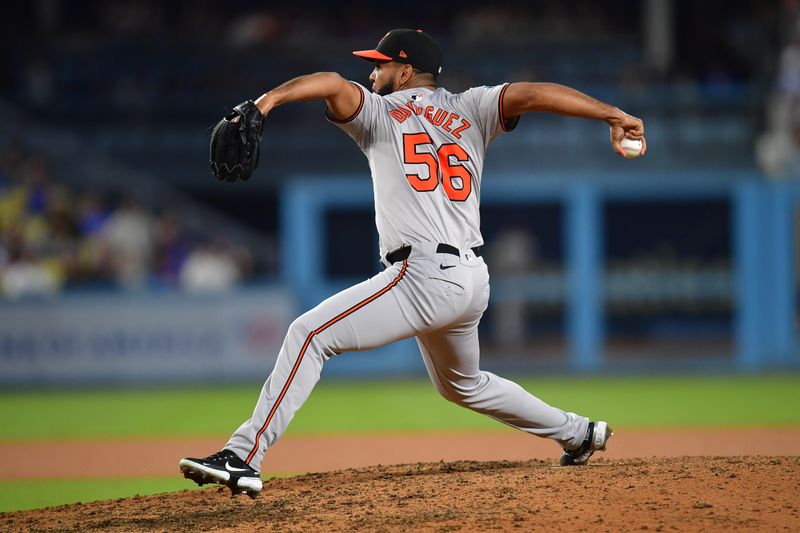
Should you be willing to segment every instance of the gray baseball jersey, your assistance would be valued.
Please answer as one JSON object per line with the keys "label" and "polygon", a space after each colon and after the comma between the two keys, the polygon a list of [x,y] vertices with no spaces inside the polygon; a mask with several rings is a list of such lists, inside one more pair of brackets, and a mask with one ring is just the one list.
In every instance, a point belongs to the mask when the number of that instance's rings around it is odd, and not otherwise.
{"label": "gray baseball jersey", "polygon": [[361,85],[355,84],[361,92],[361,105],[353,116],[344,120],[329,119],[337,124],[355,140],[368,159],[373,180],[376,220],[382,256],[387,252],[415,242],[438,242],[450,244],[462,250],[481,245],[479,204],[482,171],[487,147],[504,129],[511,129],[502,120],[502,97],[507,85],[473,88],[455,95],[442,88],[417,88],[398,91],[384,97],[371,93]]}
{"label": "gray baseball jersey", "polygon": [[[509,380],[479,369],[478,324],[490,299],[488,266],[469,249],[481,244],[479,202],[482,167],[487,146],[499,133],[516,125],[504,120],[502,104],[506,85],[475,88],[456,95],[442,89],[417,88],[399,91],[384,97],[372,94],[359,84],[362,99],[355,114],[337,124],[356,141],[369,160],[375,196],[376,220],[385,271],[333,296],[296,319],[290,327],[273,370],[264,385],[251,418],[238,427],[226,446],[257,471],[269,447],[282,435],[294,415],[313,390],[326,360],[345,352],[372,348],[415,336],[431,381],[439,392],[449,400],[531,434],[551,438],[564,448],[576,449],[583,441],[590,423],[587,418],[552,407]],[[385,253],[410,245],[409,257],[390,263]],[[447,244],[458,251],[441,252],[440,244]]]}

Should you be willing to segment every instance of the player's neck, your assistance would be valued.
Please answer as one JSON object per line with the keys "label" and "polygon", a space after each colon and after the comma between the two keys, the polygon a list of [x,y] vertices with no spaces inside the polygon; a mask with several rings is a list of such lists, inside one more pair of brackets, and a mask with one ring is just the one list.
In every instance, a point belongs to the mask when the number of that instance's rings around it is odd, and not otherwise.
{"label": "player's neck", "polygon": [[431,90],[435,90],[439,86],[434,82],[427,81],[421,80],[417,80],[413,78],[407,82],[399,86],[395,91],[400,91],[408,89],[421,88],[426,88]]}

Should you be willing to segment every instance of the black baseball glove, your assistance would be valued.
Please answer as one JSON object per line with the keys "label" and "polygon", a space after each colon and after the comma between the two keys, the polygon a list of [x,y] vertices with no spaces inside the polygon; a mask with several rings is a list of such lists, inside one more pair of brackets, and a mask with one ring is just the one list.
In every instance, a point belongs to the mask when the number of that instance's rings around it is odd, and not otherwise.
{"label": "black baseball glove", "polygon": [[212,131],[210,145],[210,166],[213,174],[217,179],[230,182],[249,179],[259,162],[259,147],[263,129],[264,118],[253,101],[249,100],[236,106],[231,113],[222,119]]}

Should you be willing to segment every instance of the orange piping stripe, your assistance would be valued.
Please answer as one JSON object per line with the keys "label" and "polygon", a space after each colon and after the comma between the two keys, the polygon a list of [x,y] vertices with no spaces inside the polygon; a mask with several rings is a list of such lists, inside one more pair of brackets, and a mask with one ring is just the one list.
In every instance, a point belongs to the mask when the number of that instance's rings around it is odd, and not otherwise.
{"label": "orange piping stripe", "polygon": [[509,131],[506,127],[504,114],[503,107],[503,102],[504,94],[509,86],[511,84],[506,84],[501,91],[499,98],[499,115],[501,127],[504,131],[508,132]]}
{"label": "orange piping stripe", "polygon": [[363,90],[357,84],[353,83],[353,85],[359,90],[360,98],[361,96],[359,105],[354,113],[349,117],[345,119],[338,119],[332,116],[328,116],[330,120],[335,123],[347,123],[355,119],[358,115],[362,109],[364,104],[365,98]]}
{"label": "orange piping stripe", "polygon": [[376,293],[333,318],[323,325],[311,332],[308,336],[300,352],[297,360],[275,404],[270,411],[265,422],[258,432],[255,439],[255,443],[245,462],[249,464],[258,450],[260,438],[265,431],[283,399],[292,381],[298,370],[307,348],[314,336],[320,333],[332,325],[373,301],[390,290],[401,280],[405,273],[407,268],[407,260],[404,260],[401,270],[396,278],[388,285]]}

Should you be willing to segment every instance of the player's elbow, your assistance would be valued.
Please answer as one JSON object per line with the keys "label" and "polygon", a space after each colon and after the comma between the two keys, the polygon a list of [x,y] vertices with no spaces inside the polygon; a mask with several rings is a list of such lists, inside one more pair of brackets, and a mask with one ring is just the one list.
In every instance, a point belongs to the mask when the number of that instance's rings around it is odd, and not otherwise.
{"label": "player's elbow", "polygon": [[348,83],[346,79],[336,72],[320,72],[316,74],[323,82],[325,89],[325,97],[334,96],[344,90]]}

